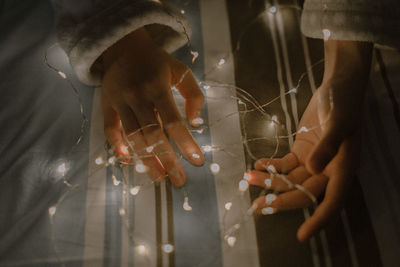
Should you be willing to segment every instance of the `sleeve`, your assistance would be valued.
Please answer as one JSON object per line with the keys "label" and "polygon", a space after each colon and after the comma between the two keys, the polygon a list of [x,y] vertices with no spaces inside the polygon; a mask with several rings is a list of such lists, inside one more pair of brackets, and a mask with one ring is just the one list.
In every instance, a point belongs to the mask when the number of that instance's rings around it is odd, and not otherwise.
{"label": "sleeve", "polygon": [[84,83],[90,85],[99,85],[101,81],[102,65],[97,60],[104,51],[125,36],[139,28],[145,27],[155,42],[169,52],[172,52],[185,44],[191,33],[190,25],[182,14],[165,3],[157,0],[51,0],[56,13],[56,26],[58,42],[67,55],[74,71],[79,79]]}
{"label": "sleeve", "polygon": [[314,38],[324,38],[324,32],[329,35],[329,39],[338,40],[343,40],[364,41],[378,43],[384,45],[400,48],[400,0],[395,0],[305,0],[301,21],[301,28],[304,35]]}

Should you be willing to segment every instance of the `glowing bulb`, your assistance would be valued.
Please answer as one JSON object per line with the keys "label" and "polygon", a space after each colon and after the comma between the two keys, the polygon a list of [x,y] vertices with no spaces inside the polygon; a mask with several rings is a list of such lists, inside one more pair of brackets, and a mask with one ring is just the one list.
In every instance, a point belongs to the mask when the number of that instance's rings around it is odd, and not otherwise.
{"label": "glowing bulb", "polygon": [[250,174],[246,172],[247,173],[244,173],[243,179],[248,181],[249,179],[250,181]]}
{"label": "glowing bulb", "polygon": [[201,125],[205,122],[204,121],[203,119],[199,117],[200,118],[196,118],[191,121],[193,123],[191,124],[197,125]]}
{"label": "glowing bulb", "polygon": [[269,215],[275,213],[275,209],[271,207],[265,207],[267,208],[263,208],[261,212],[262,212],[263,215]]}
{"label": "glowing bulb", "polygon": [[330,38],[331,34],[330,30],[326,29],[324,29],[322,30],[324,39],[326,41]]}
{"label": "glowing bulb", "polygon": [[232,202],[227,202],[225,205],[225,209],[228,210],[230,210],[232,206]]}
{"label": "glowing bulb", "polygon": [[136,172],[141,173],[146,173],[148,171],[148,167],[145,165],[140,161],[138,161],[135,167]]}
{"label": "glowing bulb", "polygon": [[300,128],[298,132],[298,133],[307,132],[308,132],[308,129],[304,126]]}
{"label": "glowing bulb", "polygon": [[235,238],[237,237],[232,236],[228,236],[226,239],[227,242],[230,247],[233,247],[235,244],[237,239]]}
{"label": "glowing bulb", "polygon": [[243,181],[242,179],[239,183],[239,190],[243,192],[247,190],[249,186],[248,182],[247,181],[243,179]]}
{"label": "glowing bulb", "polygon": [[191,156],[193,157],[191,158],[198,159],[200,158],[200,155],[196,153],[193,153]]}
{"label": "glowing bulb", "polygon": [[275,6],[272,6],[268,8],[268,11],[271,13],[276,13],[277,9]]}
{"label": "glowing bulb", "polygon": [[192,53],[193,58],[192,59],[192,63],[194,63],[197,58],[198,58],[199,54],[197,51],[190,51],[191,55]]}
{"label": "glowing bulb", "polygon": [[143,255],[147,253],[147,249],[145,245],[141,244],[142,245],[138,245],[136,248],[139,254]]}
{"label": "glowing bulb", "polygon": [[274,115],[272,117],[272,121],[277,123],[278,122],[277,117],[278,116]]}
{"label": "glowing bulb", "polygon": [[274,166],[272,165],[268,165],[267,168],[267,170],[271,171],[273,173],[277,173],[277,172]]}
{"label": "glowing bulb", "polygon": [[243,101],[239,99],[238,102],[238,104],[244,104],[244,102]]}
{"label": "glowing bulb", "polygon": [[212,151],[212,147],[209,145],[206,145],[202,146],[203,151],[206,152],[211,152]]}
{"label": "glowing bulb", "polygon": [[275,200],[276,200],[277,196],[274,194],[267,194],[265,198],[265,202],[268,206],[269,205]]}
{"label": "glowing bulb", "polygon": [[126,214],[125,209],[121,208],[120,208],[119,213],[122,217],[123,216]]}
{"label": "glowing bulb", "polygon": [[116,158],[117,157],[113,156],[108,159],[108,163],[112,165],[115,164]]}
{"label": "glowing bulb", "polygon": [[154,147],[152,146],[150,146],[146,148],[146,150],[149,154],[150,153],[153,151]]}
{"label": "glowing bulb", "polygon": [[66,171],[66,167],[65,163],[60,164],[57,168],[57,171],[63,175],[64,175]]}
{"label": "glowing bulb", "polygon": [[57,72],[63,79],[67,79],[67,77],[65,73],[60,71]]}
{"label": "glowing bulb", "polygon": [[225,64],[225,59],[221,58],[218,63],[218,66],[223,66],[221,65]]}
{"label": "glowing bulb", "polygon": [[166,253],[172,253],[174,250],[174,246],[170,244],[166,244],[162,245],[162,250]]}
{"label": "glowing bulb", "polygon": [[118,186],[120,183],[120,182],[116,177],[115,175],[112,175],[113,182],[114,186]]}
{"label": "glowing bulb", "polygon": [[139,193],[141,187],[139,186],[135,186],[130,189],[130,194],[135,196],[136,195]]}
{"label": "glowing bulb", "polygon": [[50,215],[51,216],[55,215],[56,211],[56,207],[55,206],[51,206],[48,210],[48,211]]}
{"label": "glowing bulb", "polygon": [[185,12],[182,8],[181,13],[181,14],[185,14]]}
{"label": "glowing bulb", "polygon": [[122,146],[121,147],[121,151],[125,154],[129,153],[128,152],[128,147],[124,145]]}
{"label": "glowing bulb", "polygon": [[210,89],[210,86],[209,85],[205,85],[202,87],[206,90]]}
{"label": "glowing bulb", "polygon": [[192,208],[189,204],[188,198],[186,195],[184,198],[183,209],[186,211],[191,211],[192,209]]}
{"label": "glowing bulb", "polygon": [[271,179],[265,179],[264,182],[267,188],[270,188],[272,183]]}
{"label": "glowing bulb", "polygon": [[287,92],[289,93],[297,93],[297,88],[292,88],[292,89]]}
{"label": "glowing bulb", "polygon": [[103,157],[98,157],[95,159],[95,163],[98,165],[100,165],[104,163],[103,159],[101,158]]}
{"label": "glowing bulb", "polygon": [[220,168],[219,164],[215,163],[213,163],[210,165],[210,169],[213,174],[215,174],[219,173],[220,169]]}

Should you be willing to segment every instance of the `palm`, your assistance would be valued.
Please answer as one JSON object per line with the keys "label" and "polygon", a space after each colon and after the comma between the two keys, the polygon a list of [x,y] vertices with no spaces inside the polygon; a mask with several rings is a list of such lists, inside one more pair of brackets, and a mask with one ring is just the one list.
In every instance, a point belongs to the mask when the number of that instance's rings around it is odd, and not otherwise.
{"label": "palm", "polygon": [[[329,163],[322,173],[318,174],[312,174],[307,167],[309,158],[322,138],[325,129],[320,127],[307,132],[303,132],[298,134],[291,150],[285,157],[278,159],[261,159],[256,162],[255,167],[256,170],[251,172],[251,177],[250,182],[253,184],[266,187],[280,193],[273,202],[267,203],[264,196],[254,201],[258,204],[259,210],[266,207],[272,207],[274,212],[283,210],[306,207],[312,204],[312,199],[303,192],[289,185],[277,176],[272,177],[265,170],[268,165],[272,164],[278,173],[288,174],[285,176],[292,184],[297,184],[316,197],[321,195],[325,190],[325,196],[324,200],[317,209],[312,217],[301,226],[298,232],[298,238],[302,241],[306,240],[323,226],[341,208],[346,191],[354,173],[357,156],[357,136],[355,135],[345,139],[341,145],[338,153]],[[302,117],[299,128],[303,127],[310,128],[319,124],[318,111],[318,96],[320,89],[314,95]],[[269,179],[272,183],[265,183]]]}

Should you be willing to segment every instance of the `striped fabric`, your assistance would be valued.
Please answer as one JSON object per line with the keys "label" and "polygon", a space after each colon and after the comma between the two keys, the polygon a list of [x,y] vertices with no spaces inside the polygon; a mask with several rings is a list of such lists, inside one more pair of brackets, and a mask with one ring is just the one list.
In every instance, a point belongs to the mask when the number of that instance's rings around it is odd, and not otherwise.
{"label": "striped fabric", "polygon": [[[250,206],[251,199],[258,197],[260,189],[252,186],[246,194],[238,194],[237,184],[254,162],[244,147],[240,145],[206,153],[206,164],[195,168],[182,158],[182,164],[188,179],[185,189],[176,189],[168,182],[143,186],[135,197],[128,193],[131,187],[148,182],[146,175],[137,173],[132,166],[120,168],[98,166],[94,160],[100,156],[107,161],[101,109],[101,90],[85,87],[73,78],[84,96],[84,105],[91,122],[84,140],[70,161],[71,183],[81,185],[66,196],[53,217],[54,224],[50,225],[48,209],[65,192],[65,185],[50,171],[66,154],[78,130],[68,133],[65,129],[79,129],[79,112],[66,115],[62,112],[76,110],[76,100],[67,85],[41,63],[43,52],[55,41],[49,27],[19,49],[15,45],[25,38],[27,30],[34,31],[31,22],[51,25],[50,6],[47,1],[27,1],[28,6],[9,0],[0,5],[0,48],[0,75],[0,91],[9,99],[25,93],[31,97],[11,104],[1,99],[2,123],[14,125],[15,111],[27,106],[32,121],[24,131],[0,130],[1,149],[12,143],[17,150],[0,154],[0,267],[10,266],[157,267],[221,267],[298,266],[329,267],[398,266],[400,249],[400,157],[400,114],[399,110],[400,96],[400,56],[397,51],[375,49],[363,123],[362,163],[347,203],[340,216],[306,244],[297,243],[295,233],[300,224],[313,213],[313,208],[284,212],[268,216],[256,216],[242,223],[234,246],[230,247],[224,238],[227,228],[236,224]],[[296,86],[300,75],[307,73],[296,96],[291,94],[270,105],[267,111],[277,115],[289,133],[294,132],[312,94],[317,88],[322,76],[322,66],[310,67],[324,57],[322,41],[306,38],[300,33],[299,24],[301,12],[296,0],[242,1],[207,0],[188,1],[173,0],[173,4],[184,11],[192,26],[192,46],[201,55],[192,67],[197,78],[210,85],[211,89],[202,88],[207,98],[202,115],[208,127],[202,133],[192,132],[199,145],[215,145],[240,144],[243,137],[243,118],[236,114],[217,123],[213,123],[239,110],[231,89],[220,84],[235,85],[246,90],[262,104]],[[63,54],[56,47],[49,55],[54,65],[73,76]],[[259,156],[272,154],[273,145],[250,145],[251,150]],[[187,48],[183,48],[174,55],[191,66]],[[46,117],[44,109],[26,105],[28,100],[50,110],[56,118]],[[12,31],[3,26],[22,17],[21,25]],[[287,153],[293,140],[281,143],[279,155]],[[68,92],[53,105],[49,105],[57,97],[52,90]],[[185,194],[189,196],[190,212],[182,208]],[[213,175],[210,169],[211,163],[218,163],[221,171]],[[183,99],[176,93],[176,104],[183,110]],[[10,161],[8,157],[16,157],[23,152],[23,161]],[[227,62],[220,68],[214,67],[222,57]],[[227,213],[224,205],[232,201],[232,209]],[[260,121],[255,117],[249,121],[256,127]],[[167,254],[165,245],[172,245],[174,250]],[[16,190],[21,198],[16,198],[8,190]],[[51,139],[55,134],[69,136],[65,138]],[[277,7],[276,12],[265,12],[272,6]],[[17,133],[20,141],[13,141],[12,136]],[[123,183],[115,183],[113,174]],[[240,50],[235,49],[240,39]],[[49,134],[40,134],[47,128]]]}

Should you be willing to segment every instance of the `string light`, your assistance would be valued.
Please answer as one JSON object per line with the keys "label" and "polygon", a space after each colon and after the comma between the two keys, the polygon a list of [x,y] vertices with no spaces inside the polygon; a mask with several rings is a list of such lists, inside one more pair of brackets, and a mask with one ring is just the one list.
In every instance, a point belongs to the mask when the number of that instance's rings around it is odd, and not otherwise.
{"label": "string light", "polygon": [[229,211],[230,210],[232,206],[232,202],[227,202],[227,204],[226,202],[224,206],[227,211]]}
{"label": "string light", "polygon": [[192,51],[191,49],[190,53],[191,53],[193,57],[192,58],[192,65],[194,63],[197,58],[198,58],[199,54],[197,51]]}
{"label": "string light", "polygon": [[168,254],[173,252],[174,250],[174,246],[171,244],[166,244],[162,245],[162,248],[163,252],[167,253]]}
{"label": "string light", "polygon": [[268,10],[269,12],[274,14],[275,13],[277,12],[277,8],[274,6],[272,6],[268,8]]}
{"label": "string light", "polygon": [[323,29],[322,31],[323,35],[323,39],[326,41],[329,40],[329,39],[331,35],[331,33],[329,29]]}
{"label": "string light", "polygon": [[236,243],[237,240],[236,237],[232,236],[228,236],[226,239],[227,243],[230,247],[234,247]]}
{"label": "string light", "polygon": [[242,179],[239,183],[239,190],[243,192],[247,190],[249,186],[249,184],[247,180]]}
{"label": "string light", "polygon": [[271,179],[268,178],[264,180],[264,182],[267,188],[270,188],[272,184],[272,183]]}
{"label": "string light", "polygon": [[267,215],[274,214],[275,213],[275,209],[271,207],[265,207],[267,208],[263,208],[261,211],[261,212],[263,215]]}
{"label": "string light", "polygon": [[218,62],[218,66],[221,66],[225,64],[225,59],[221,58]]}
{"label": "string light", "polygon": [[113,156],[109,158],[108,161],[109,164],[114,165],[116,160],[116,158],[117,157]]}
{"label": "string light", "polygon": [[193,153],[191,156],[193,157],[191,158],[198,159],[200,158],[200,155],[196,153]]}
{"label": "string light", "polygon": [[150,153],[153,151],[154,147],[152,146],[148,146],[146,149],[147,152]]}
{"label": "string light", "polygon": [[205,85],[202,87],[206,90],[209,90],[210,88],[210,86],[209,85]]}
{"label": "string light", "polygon": [[200,118],[196,118],[192,120],[192,124],[197,125],[201,125],[205,122],[204,121],[203,119],[199,117]]}
{"label": "string light", "polygon": [[50,216],[54,216],[56,212],[56,207],[55,206],[51,206],[48,210]]}
{"label": "string light", "polygon": [[136,172],[141,173],[146,173],[148,171],[148,167],[145,165],[144,165],[142,161],[138,160],[135,167]]}
{"label": "string light", "polygon": [[220,171],[220,165],[216,163],[212,163],[210,166],[210,169],[211,171],[214,175],[219,173]]}
{"label": "string light", "polygon": [[95,159],[95,163],[98,165],[100,165],[104,163],[104,162],[102,157],[98,157]]}
{"label": "string light", "polygon": [[66,166],[66,164],[65,163],[61,163],[57,168],[57,172],[61,174],[63,176],[64,176],[66,171],[67,171]]}
{"label": "string light", "polygon": [[278,116],[274,115],[272,117],[272,122],[278,123],[277,117]]}
{"label": "string light", "polygon": [[134,196],[135,196],[139,193],[141,186],[135,186],[130,189],[130,194]]}
{"label": "string light", "polygon": [[186,211],[191,211],[192,209],[192,208],[189,204],[189,200],[187,196],[184,197],[183,209]]}
{"label": "string light", "polygon": [[274,194],[267,194],[265,198],[265,202],[268,206],[269,205],[274,201],[276,200],[277,196]]}
{"label": "string light", "polygon": [[148,251],[146,246],[142,244],[140,246],[139,244],[136,248],[137,252],[141,255],[143,255],[147,254],[147,250]]}
{"label": "string light", "polygon": [[64,79],[67,79],[67,77],[65,73],[61,71],[56,72]]}

